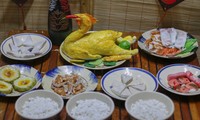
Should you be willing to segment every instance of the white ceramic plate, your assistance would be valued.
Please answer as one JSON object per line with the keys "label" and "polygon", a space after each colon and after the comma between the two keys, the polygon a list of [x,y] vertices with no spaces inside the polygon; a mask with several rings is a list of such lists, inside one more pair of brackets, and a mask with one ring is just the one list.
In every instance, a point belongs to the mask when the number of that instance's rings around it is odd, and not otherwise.
{"label": "white ceramic plate", "polygon": [[[8,94],[0,94],[0,96],[12,97],[19,96],[34,89],[37,89],[40,85],[42,81],[42,76],[40,72],[34,68],[30,66],[21,64],[11,64],[13,65],[8,65],[15,68],[19,70],[20,71],[20,75],[24,75],[30,77],[35,78],[37,82],[35,86],[30,90],[25,92],[18,92],[14,90],[13,89],[12,93]],[[0,70],[2,67],[6,67],[4,66],[0,67]]]}
{"label": "white ceramic plate", "polygon": [[103,66],[97,66],[94,68],[84,66],[84,64],[83,63],[77,64],[79,63],[70,62],[71,60],[71,58],[64,54],[61,48],[62,48],[62,47],[64,43],[65,42],[63,42],[60,47],[60,53],[63,58],[68,62],[74,65],[82,67],[89,69],[97,70],[101,70],[113,68],[119,66],[125,62],[126,60],[116,62],[116,65],[112,66],[107,66],[101,65]]}
{"label": "white ceramic plate", "polygon": [[[183,54],[176,56],[163,56],[156,54],[152,52],[147,48],[145,46],[145,42],[146,40],[151,38],[151,32],[156,30],[157,29],[154,29],[150,30],[146,32],[144,32],[140,38],[138,40],[138,44],[139,48],[143,50],[147,53],[151,55],[163,58],[171,59],[175,59],[184,58],[192,55],[196,52],[195,51],[184,54]],[[189,34],[187,34],[188,39],[189,38],[193,38],[193,36]],[[197,42],[193,44],[196,45],[194,46],[198,47],[198,42]],[[182,31],[183,30],[175,29],[178,31]]]}
{"label": "white ceramic plate", "polygon": [[45,41],[46,41],[44,45],[43,46],[40,51],[42,52],[42,54],[34,56],[35,57],[16,57],[7,53],[7,52],[11,51],[10,47],[9,46],[10,43],[13,43],[12,38],[12,36],[9,37],[4,40],[1,45],[1,51],[3,55],[11,59],[16,60],[31,60],[39,58],[45,55],[50,51],[52,47],[52,43],[51,43],[50,39],[45,36],[40,34],[30,33],[22,33],[13,35],[15,37],[21,42],[24,42],[26,40],[27,36],[30,36],[33,42],[33,44],[38,42]]}
{"label": "white ceramic plate", "polygon": [[170,64],[172,65],[168,65],[159,70],[160,71],[156,74],[158,75],[156,76],[159,83],[163,88],[173,93],[186,96],[199,95],[200,93],[200,89],[197,91],[188,93],[184,93],[178,92],[174,90],[171,88],[170,87],[167,82],[167,76],[170,74],[172,74],[180,72],[184,72],[188,71],[192,72],[195,76],[199,76],[200,74],[200,67],[195,66],[187,64]]}
{"label": "white ceramic plate", "polygon": [[[52,82],[58,74],[62,75],[67,74],[73,74],[71,73],[77,74],[84,78],[87,82],[88,83],[88,87],[87,87],[86,91],[92,91],[96,89],[98,82],[97,78],[96,78],[95,74],[94,74],[90,71],[87,69],[77,66],[73,66],[67,65],[69,66],[62,66],[56,67],[48,71],[44,76],[42,80],[42,87],[46,90],[48,90],[53,91],[51,87],[52,83]],[[71,96],[70,97],[66,97],[62,96],[64,100],[65,99],[69,99]]]}
{"label": "white ceramic plate", "polygon": [[113,82],[116,81],[121,81],[121,74],[124,74],[127,69],[132,73],[133,79],[136,78],[140,79],[144,84],[145,82],[146,87],[146,91],[156,91],[158,87],[158,84],[156,79],[153,74],[143,69],[131,67],[124,67],[122,68],[117,68],[112,70],[108,72],[102,77],[101,82],[101,86],[104,92],[108,94],[110,96],[116,99],[125,101],[126,99],[122,97],[120,97],[113,93],[110,88],[111,87]]}

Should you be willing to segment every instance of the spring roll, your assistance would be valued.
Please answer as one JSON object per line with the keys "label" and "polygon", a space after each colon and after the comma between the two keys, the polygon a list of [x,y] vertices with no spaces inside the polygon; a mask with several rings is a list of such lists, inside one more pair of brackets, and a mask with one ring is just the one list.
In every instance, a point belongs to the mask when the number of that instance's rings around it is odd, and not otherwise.
{"label": "spring roll", "polygon": [[172,28],[168,28],[168,32],[169,32],[172,43],[172,45],[174,45],[176,40],[177,34],[177,33],[176,29]]}
{"label": "spring roll", "polygon": [[187,37],[187,33],[183,31],[178,31],[177,34],[177,38],[175,43],[175,47],[179,49],[184,48],[186,41]]}
{"label": "spring roll", "polygon": [[170,34],[167,29],[163,29],[165,28],[159,30],[161,35],[161,41],[163,45],[163,46],[168,47],[172,45],[173,45],[173,43],[171,39]]}

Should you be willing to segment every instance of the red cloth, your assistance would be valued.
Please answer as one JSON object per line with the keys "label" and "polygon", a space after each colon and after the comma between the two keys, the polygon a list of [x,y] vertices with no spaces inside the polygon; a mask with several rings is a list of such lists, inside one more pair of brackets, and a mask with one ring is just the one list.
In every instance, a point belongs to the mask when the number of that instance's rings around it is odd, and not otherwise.
{"label": "red cloth", "polygon": [[162,7],[164,11],[165,11],[175,6],[181,2],[185,0],[158,0]]}

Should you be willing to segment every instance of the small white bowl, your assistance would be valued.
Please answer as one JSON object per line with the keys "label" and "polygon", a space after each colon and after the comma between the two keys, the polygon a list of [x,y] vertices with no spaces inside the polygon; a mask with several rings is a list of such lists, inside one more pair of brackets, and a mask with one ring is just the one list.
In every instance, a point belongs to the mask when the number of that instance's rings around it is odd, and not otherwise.
{"label": "small white bowl", "polygon": [[131,96],[128,97],[125,102],[125,107],[127,111],[130,116],[131,119],[142,119],[140,118],[139,118],[133,115],[131,111],[131,107],[133,103],[134,105],[137,101],[142,100],[144,101],[149,100],[153,100],[153,99],[165,104],[166,108],[166,109],[168,112],[168,113],[165,117],[164,119],[169,119],[167,118],[171,117],[174,112],[174,104],[172,100],[167,96],[161,93],[157,92],[149,92],[143,91],[145,92],[140,92]]}
{"label": "small white bowl", "polygon": [[[57,117],[57,116],[61,111],[62,110],[64,105],[64,101],[63,101],[62,97],[55,93],[50,91],[44,90],[35,90],[30,92],[29,92],[23,95],[18,98],[15,104],[15,108],[16,112],[23,118],[28,119],[34,120],[32,119],[37,120],[46,119],[53,118]],[[53,113],[48,115],[49,116],[39,118],[37,117],[33,118],[29,116],[24,115],[22,112],[23,108],[22,108],[25,103],[25,102],[29,100],[29,98],[35,98],[37,97],[50,98],[50,99],[58,104],[58,110]],[[47,105],[46,107],[48,107]]]}
{"label": "small white bowl", "polygon": [[76,119],[76,118],[72,116],[71,112],[73,108],[77,105],[77,101],[82,100],[88,100],[95,99],[101,101],[105,103],[109,106],[110,110],[108,114],[102,118],[104,120],[110,118],[114,110],[114,105],[115,107],[113,100],[109,97],[106,95],[102,93],[96,92],[83,92],[85,93],[81,93],[76,95],[69,99],[66,105],[66,110],[68,114],[72,119]]}

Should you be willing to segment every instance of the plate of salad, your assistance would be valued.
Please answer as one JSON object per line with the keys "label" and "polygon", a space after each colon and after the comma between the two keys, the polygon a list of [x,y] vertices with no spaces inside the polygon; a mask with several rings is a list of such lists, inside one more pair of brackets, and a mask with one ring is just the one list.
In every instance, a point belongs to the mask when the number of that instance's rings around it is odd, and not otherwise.
{"label": "plate of salad", "polygon": [[155,56],[163,58],[174,59],[184,58],[190,56],[194,54],[198,48],[198,43],[196,38],[195,38],[190,34],[182,30],[181,30],[174,28],[159,28],[157,29],[153,29],[143,33],[141,37],[139,38],[138,42],[138,46],[143,50],[149,54]]}

